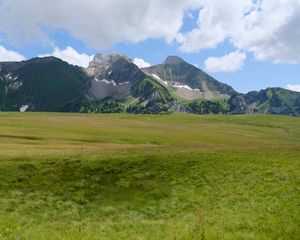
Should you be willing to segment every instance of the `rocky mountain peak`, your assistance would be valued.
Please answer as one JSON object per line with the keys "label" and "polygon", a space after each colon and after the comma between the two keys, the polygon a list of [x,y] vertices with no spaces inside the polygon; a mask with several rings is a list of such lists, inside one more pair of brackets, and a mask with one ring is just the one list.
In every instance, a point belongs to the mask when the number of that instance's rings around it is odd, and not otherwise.
{"label": "rocky mountain peak", "polygon": [[182,64],[180,63],[185,63],[185,61],[179,57],[177,56],[168,56],[164,62],[162,63],[164,64],[173,65]]}
{"label": "rocky mountain peak", "polygon": [[94,59],[90,62],[88,69],[87,69],[90,75],[92,75],[96,77],[100,77],[104,78],[107,74],[111,74],[113,70],[117,69],[115,68],[125,67],[133,64],[131,59],[126,56],[120,54],[116,52],[113,53],[108,55],[100,54],[95,55]]}
{"label": "rocky mountain peak", "polygon": [[113,53],[108,55],[100,54],[95,55],[94,59],[90,62],[89,67],[90,69],[93,68],[97,67],[102,66],[104,67],[109,66],[116,62],[120,60],[123,60],[132,63],[131,59],[130,59],[126,56],[120,54],[116,52]]}
{"label": "rocky mountain peak", "polygon": [[89,66],[86,70],[89,76],[96,80],[107,80],[113,82],[117,84],[130,82],[132,84],[145,78],[145,74],[133,63],[131,59],[124,55],[115,52],[108,55],[101,54],[97,54],[91,62],[90,62]]}

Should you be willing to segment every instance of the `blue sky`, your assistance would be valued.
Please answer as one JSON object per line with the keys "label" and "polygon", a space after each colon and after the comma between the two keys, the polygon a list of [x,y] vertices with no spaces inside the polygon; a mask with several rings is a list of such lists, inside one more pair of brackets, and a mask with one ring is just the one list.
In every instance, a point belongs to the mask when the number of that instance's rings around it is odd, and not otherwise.
{"label": "blue sky", "polygon": [[282,87],[300,91],[300,47],[298,43],[300,39],[300,0],[245,0],[241,1],[229,0],[176,0],[172,1],[164,0],[88,0],[84,1],[54,0],[48,3],[41,0],[0,0],[0,61],[22,60],[38,56],[53,55],[73,64],[86,66],[96,53],[110,54],[113,50],[126,55],[133,59],[139,58],[138,65],[152,65],[161,63],[169,55],[176,55],[206,71],[218,80],[232,86],[237,90],[244,93],[249,91],[263,89],[269,87]]}

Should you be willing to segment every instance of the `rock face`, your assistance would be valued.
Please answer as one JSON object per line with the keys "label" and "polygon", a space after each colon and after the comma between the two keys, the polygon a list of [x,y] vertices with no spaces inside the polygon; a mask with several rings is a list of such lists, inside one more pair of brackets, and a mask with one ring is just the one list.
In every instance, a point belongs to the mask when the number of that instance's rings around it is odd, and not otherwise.
{"label": "rock face", "polygon": [[110,81],[105,79],[101,80],[97,79],[98,78],[95,78],[91,79],[89,87],[87,92],[87,98],[91,100],[100,100],[109,97],[111,97],[118,100],[125,100],[131,97],[131,84],[128,82],[120,83],[118,84],[114,81]]}
{"label": "rock face", "polygon": [[100,80],[104,79],[109,81],[113,81],[117,84],[131,82],[129,83],[133,84],[143,80],[146,76],[130,59],[117,53],[114,53],[110,55],[105,55],[99,54],[94,57],[93,61],[89,64],[88,71],[94,77]]}
{"label": "rock face", "polygon": [[131,97],[131,90],[134,85],[141,81],[146,77],[144,73],[126,57],[121,55],[114,53],[110,55],[103,55],[99,54],[95,56],[93,60],[89,65],[87,72],[91,77],[90,87],[88,91],[87,97],[90,99],[99,100],[103,99],[107,97],[112,97],[119,100],[125,100]]}
{"label": "rock face", "polygon": [[240,94],[235,94],[237,95],[232,96],[229,101],[229,114],[243,114],[250,113],[250,110],[249,112],[248,107],[245,98]]}
{"label": "rock face", "polygon": [[88,91],[87,97],[92,100],[100,100],[105,98],[110,97],[120,100],[124,100],[131,97],[131,89],[133,85],[132,79],[139,81],[145,77],[134,64],[127,58],[116,53],[109,55],[103,55],[99,54],[95,56],[93,60],[89,65],[87,71],[91,77],[90,87]]}
{"label": "rock face", "polygon": [[219,82],[201,70],[194,66],[185,62],[184,60],[178,57],[174,56],[170,56],[161,64],[146,68],[142,70],[150,76],[157,76],[157,78],[174,90],[175,94],[184,99],[188,100],[203,99],[210,100],[229,99],[232,95],[236,94],[233,88],[225,84]]}

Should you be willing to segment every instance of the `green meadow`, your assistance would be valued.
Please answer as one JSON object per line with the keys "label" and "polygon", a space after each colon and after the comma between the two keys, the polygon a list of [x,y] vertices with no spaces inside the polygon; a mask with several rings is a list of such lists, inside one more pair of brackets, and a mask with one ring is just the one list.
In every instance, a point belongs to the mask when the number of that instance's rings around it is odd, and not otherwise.
{"label": "green meadow", "polygon": [[101,115],[42,113],[0,113],[0,239],[23,240],[87,240],[91,239],[142,240],[158,239],[179,240],[265,240],[273,239],[294,240],[300,239],[300,117],[257,115],[223,116],[215,115],[206,116],[185,114],[157,115],[138,115],[116,114]]}

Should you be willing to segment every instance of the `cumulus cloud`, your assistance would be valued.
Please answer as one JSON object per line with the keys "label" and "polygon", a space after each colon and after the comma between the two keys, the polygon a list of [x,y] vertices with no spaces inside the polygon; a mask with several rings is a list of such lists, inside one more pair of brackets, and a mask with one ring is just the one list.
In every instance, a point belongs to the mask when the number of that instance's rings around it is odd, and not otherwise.
{"label": "cumulus cloud", "polygon": [[139,67],[140,68],[144,68],[149,67],[152,65],[140,58],[134,58],[133,63]]}
{"label": "cumulus cloud", "polygon": [[246,58],[246,54],[238,51],[234,51],[222,57],[210,57],[205,60],[205,70],[208,72],[234,72],[241,69],[244,65]]}
{"label": "cumulus cloud", "polygon": [[25,57],[19,53],[11,50],[9,50],[4,47],[0,45],[0,62],[7,61],[20,61],[25,60]]}
{"label": "cumulus cloud", "polygon": [[256,59],[263,61],[271,61],[275,63],[300,63],[300,48],[299,44],[300,34],[300,0],[264,0],[259,2],[254,10],[244,18],[243,24],[243,28],[235,34],[232,34],[232,42],[236,47],[245,49],[247,51],[253,52]]}
{"label": "cumulus cloud", "polygon": [[60,48],[55,47],[53,52],[48,54],[41,55],[38,57],[53,56],[59,58],[69,63],[69,64],[76,65],[84,67],[88,67],[89,64],[92,60],[94,56],[90,56],[86,54],[81,54],[71,47],[68,47],[62,50],[58,49]]}
{"label": "cumulus cloud", "polygon": [[245,14],[253,8],[253,4],[252,0],[245,0],[241,1],[231,0],[200,0],[201,8],[199,12],[199,16],[197,22],[198,27],[184,34],[180,33],[177,37],[177,41],[182,44],[180,49],[185,52],[195,52],[199,51],[203,49],[211,48],[215,48],[234,32],[241,31],[242,27],[242,22]]}
{"label": "cumulus cloud", "polygon": [[[193,7],[198,0],[173,0],[171,4],[169,0],[116,0],[112,1],[102,0],[87,0],[83,1],[65,0],[53,0],[49,1],[39,0],[2,0],[0,4],[0,29],[5,33],[8,40],[15,41],[19,39],[31,41],[37,39],[47,41],[48,36],[45,30],[49,31],[57,29],[63,29],[68,31],[75,37],[88,43],[89,45],[98,49],[102,49],[110,46],[117,42],[124,41],[135,43],[150,38],[163,38],[171,42],[176,36],[181,27],[185,10]],[[22,24],[19,23],[22,18]]]}
{"label": "cumulus cloud", "polygon": [[197,23],[198,27],[186,33],[179,33],[177,39],[178,42],[182,44],[180,49],[185,52],[195,52],[209,48],[215,48],[226,40],[232,43],[232,45],[238,49],[249,52],[254,54],[255,59],[262,61],[270,61],[276,63],[300,63],[300,47],[299,43],[300,35],[300,0],[259,0],[261,1],[249,0],[240,1],[232,0],[203,0]]}
{"label": "cumulus cloud", "polygon": [[294,85],[291,84],[287,85],[286,89],[293,91],[300,92],[300,84],[296,84]]}
{"label": "cumulus cloud", "polygon": [[[205,49],[218,47],[222,42],[227,41],[240,51],[253,53],[255,59],[262,61],[270,61],[276,63],[300,63],[300,44],[298,44],[300,37],[300,0],[183,0],[125,0],[116,0],[112,1],[102,0],[87,0],[83,1],[63,0],[0,0],[0,33],[11,43],[30,42],[55,43],[50,33],[57,30],[64,30],[70,33],[74,38],[84,41],[91,47],[101,50],[109,47],[118,42],[128,42],[135,43],[154,38],[162,38],[169,42],[176,40],[179,44],[182,51],[193,53]],[[190,31],[184,32],[182,27],[184,16],[192,12],[196,22],[196,27]],[[199,11],[198,16],[194,13]]]}

